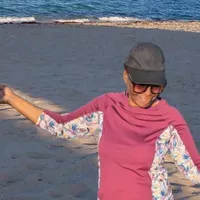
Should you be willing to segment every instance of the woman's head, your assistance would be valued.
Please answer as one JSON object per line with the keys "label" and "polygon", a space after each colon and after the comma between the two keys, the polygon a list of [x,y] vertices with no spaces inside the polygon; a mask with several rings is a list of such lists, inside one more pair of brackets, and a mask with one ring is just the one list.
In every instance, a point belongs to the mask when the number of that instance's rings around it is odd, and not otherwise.
{"label": "woman's head", "polygon": [[165,76],[165,60],[164,55],[161,49],[157,45],[150,43],[139,43],[133,48],[131,50],[124,64],[124,69],[123,78],[126,85],[129,97],[129,101],[130,105],[137,106],[143,108],[147,108],[154,104],[161,92],[163,92],[165,86],[167,82]]}

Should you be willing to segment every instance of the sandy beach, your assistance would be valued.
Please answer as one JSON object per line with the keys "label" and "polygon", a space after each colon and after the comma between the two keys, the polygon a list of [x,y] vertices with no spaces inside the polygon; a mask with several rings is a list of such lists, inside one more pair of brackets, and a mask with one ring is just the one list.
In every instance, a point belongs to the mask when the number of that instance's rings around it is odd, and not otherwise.
{"label": "sandy beach", "polygon": [[[20,25],[0,25],[0,82],[9,85],[15,92],[36,105],[54,111],[63,113],[72,111],[102,93],[114,91],[124,91],[122,76],[123,63],[128,52],[137,41],[148,41],[158,44],[163,50],[166,56],[166,64],[168,85],[163,96],[169,103],[175,106],[181,111],[189,125],[195,141],[200,145],[200,100],[200,82],[199,78],[200,74],[199,64],[200,60],[200,33],[195,28],[190,31],[164,30],[153,27],[148,28],[140,26],[136,28],[122,27],[113,27],[66,24],[24,24]],[[47,132],[38,128],[13,109],[6,105],[0,105],[0,183],[0,200],[35,200],[46,199],[51,200],[55,199],[66,200],[92,200],[97,198],[97,135],[83,140],[69,141],[52,136]],[[169,174],[176,200],[200,200],[200,188],[187,181],[179,172],[168,155],[166,166],[169,170]]]}
{"label": "sandy beach", "polygon": [[76,23],[74,23],[74,20],[57,20],[56,23],[61,24],[76,24],[93,26],[97,26],[116,27],[136,28],[151,29],[167,30],[176,31],[195,32],[200,32],[200,22],[198,21],[186,21],[182,20],[178,21],[150,21],[146,20],[142,21],[141,20],[129,21],[117,21],[119,22],[112,21],[108,21],[90,22],[85,21],[81,22],[75,19]]}

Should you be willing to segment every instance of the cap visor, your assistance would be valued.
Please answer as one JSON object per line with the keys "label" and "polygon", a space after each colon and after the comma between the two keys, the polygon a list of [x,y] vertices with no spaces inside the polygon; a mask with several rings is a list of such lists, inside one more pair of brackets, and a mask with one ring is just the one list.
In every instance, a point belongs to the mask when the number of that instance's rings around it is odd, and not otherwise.
{"label": "cap visor", "polygon": [[166,85],[165,71],[149,71],[136,69],[131,67],[127,67],[127,71],[129,74],[132,81],[133,82],[138,84],[142,84],[157,85]]}

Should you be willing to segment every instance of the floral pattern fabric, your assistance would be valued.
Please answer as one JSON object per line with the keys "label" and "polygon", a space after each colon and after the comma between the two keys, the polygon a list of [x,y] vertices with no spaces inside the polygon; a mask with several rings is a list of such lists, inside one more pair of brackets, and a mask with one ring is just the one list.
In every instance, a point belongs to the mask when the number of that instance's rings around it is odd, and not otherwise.
{"label": "floral pattern fabric", "polygon": [[195,184],[200,184],[200,172],[196,166],[195,165],[190,155],[185,146],[178,133],[174,128],[171,132],[171,137],[169,143],[169,149],[172,157],[175,162],[176,165],[181,172],[183,172],[187,179],[188,179]]}
{"label": "floral pattern fabric", "polygon": [[152,180],[152,190],[153,200],[174,200],[174,198],[172,194],[172,190],[169,182],[168,181],[168,175],[167,170],[163,167],[164,161],[164,155],[168,152],[170,153],[175,163],[179,170],[185,174],[186,178],[187,178],[191,181],[196,184],[200,184],[200,173],[197,168],[194,164],[186,148],[177,131],[173,126],[169,126],[160,136],[156,143],[156,151],[151,169],[150,168],[149,174]]}
{"label": "floral pattern fabric", "polygon": [[55,120],[48,115],[44,113],[41,114],[38,119],[36,123],[39,126],[43,129],[44,129],[50,132],[51,134],[56,136],[60,138],[72,139],[81,138],[88,135],[92,134],[96,132],[101,132],[103,119],[103,113],[101,112],[96,112],[78,118],[68,122],[64,124],[57,123]]}
{"label": "floral pattern fabric", "polygon": [[168,151],[168,145],[170,138],[171,127],[169,127],[161,134],[156,143],[156,150],[152,166],[149,172],[152,182],[152,192],[153,200],[172,200],[174,199],[172,193],[172,191],[170,185],[168,181],[168,175],[167,171],[163,165],[164,163],[164,157],[165,155]]}

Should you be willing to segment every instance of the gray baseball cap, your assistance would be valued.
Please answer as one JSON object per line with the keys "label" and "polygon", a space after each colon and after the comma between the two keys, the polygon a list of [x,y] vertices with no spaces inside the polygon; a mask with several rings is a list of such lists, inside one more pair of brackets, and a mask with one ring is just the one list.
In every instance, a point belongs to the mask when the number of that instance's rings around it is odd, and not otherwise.
{"label": "gray baseball cap", "polygon": [[165,58],[163,53],[160,47],[152,43],[146,42],[141,42],[143,43],[139,43],[132,48],[124,64],[125,67],[130,76],[132,82],[140,84],[161,85],[166,85],[167,81],[166,82],[165,71]]}

